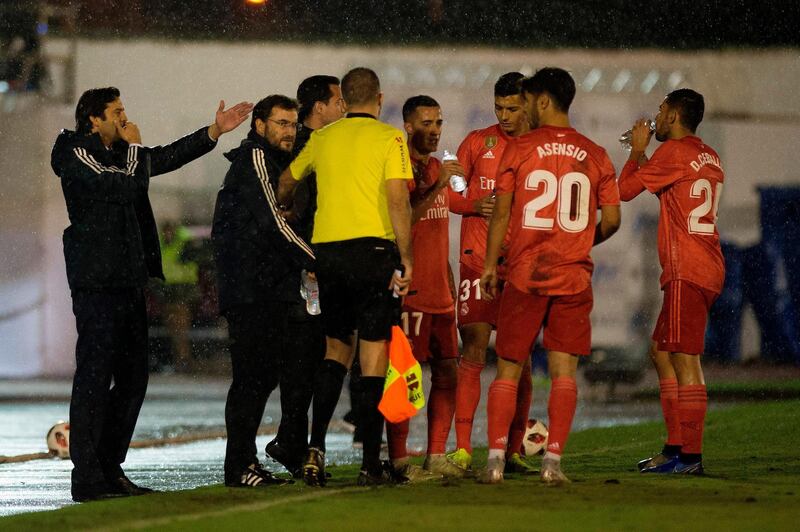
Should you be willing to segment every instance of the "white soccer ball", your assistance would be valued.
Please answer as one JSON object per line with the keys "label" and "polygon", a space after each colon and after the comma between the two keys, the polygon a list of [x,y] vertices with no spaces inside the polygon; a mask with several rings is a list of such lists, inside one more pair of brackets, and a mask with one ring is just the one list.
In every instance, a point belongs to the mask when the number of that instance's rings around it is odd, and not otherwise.
{"label": "white soccer ball", "polygon": [[69,438],[70,426],[68,422],[60,421],[49,430],[46,439],[49,451],[53,456],[57,456],[62,459],[70,459],[69,448]]}
{"label": "white soccer ball", "polygon": [[525,432],[520,451],[521,456],[532,456],[543,453],[547,445],[548,437],[548,430],[544,423],[535,419],[529,419],[527,423]]}

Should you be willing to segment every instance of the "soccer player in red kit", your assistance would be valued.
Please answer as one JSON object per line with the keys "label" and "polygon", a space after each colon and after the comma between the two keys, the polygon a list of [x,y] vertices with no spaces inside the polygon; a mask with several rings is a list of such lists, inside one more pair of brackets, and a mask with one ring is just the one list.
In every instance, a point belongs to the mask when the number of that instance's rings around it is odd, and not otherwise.
{"label": "soccer player in red kit", "polygon": [[[478,285],[485,257],[488,226],[487,221],[492,212],[498,167],[509,141],[530,130],[519,83],[524,77],[520,72],[509,72],[499,77],[494,86],[494,108],[498,123],[487,128],[471,131],[458,148],[458,159],[464,166],[467,188],[463,195],[450,191],[450,211],[461,215],[460,276],[457,310],[459,325],[463,346],[458,372],[455,420],[456,450],[448,455],[454,463],[465,470],[471,468],[472,456],[471,440],[474,415],[481,396],[481,372],[485,365],[486,352],[492,330],[496,325],[500,298],[490,301],[482,298]],[[521,379],[516,413],[509,436],[509,454],[506,468],[519,472],[532,471],[531,467],[519,457],[519,451],[525,431],[531,400],[530,368],[527,368],[526,378]]]}
{"label": "soccer player in red kit", "polygon": [[[488,397],[489,459],[479,480],[488,483],[502,483],[509,427],[514,416],[519,379],[540,329],[544,328],[543,346],[547,349],[549,373],[552,381],[548,406],[549,438],[542,464],[541,477],[548,485],[570,482],[561,471],[560,462],[575,411],[577,396],[575,377],[579,356],[590,354],[591,336],[590,314],[593,302],[591,279],[593,265],[590,255],[592,246],[604,241],[618,229],[620,222],[619,194],[614,167],[603,149],[570,127],[568,111],[575,94],[575,82],[567,72],[558,68],[545,68],[521,82],[532,131],[519,137],[505,151],[497,184],[497,199],[490,223],[484,271],[479,284],[486,297],[496,297],[498,284],[497,261],[510,223],[510,244],[507,254],[507,282],[501,298],[497,332],[497,375],[490,387]],[[600,223],[596,222],[598,208],[601,212]]]}
{"label": "soccer player in red kit", "polygon": [[702,440],[707,403],[707,394],[699,356],[703,351],[708,311],[723,288],[725,267],[716,225],[718,207],[725,177],[717,153],[694,134],[704,115],[704,100],[702,95],[690,89],[679,89],[668,94],[661,104],[655,120],[655,137],[662,143],[649,159],[644,155],[652,133],[643,119],[634,124],[631,154],[620,175],[619,184],[622,200],[630,201],[646,189],[658,197],[660,204],[658,239],[659,260],[662,266],[661,287],[664,293],[663,305],[652,336],[651,355],[659,377],[661,402],[667,431],[667,441],[660,453],[637,464],[642,472],[702,474]]}
{"label": "soccer player in red kit", "polygon": [[423,468],[410,464],[406,445],[410,422],[387,423],[387,438],[390,458],[395,474],[414,482],[447,476],[461,476],[464,472],[445,458],[445,448],[453,418],[455,403],[458,349],[456,327],[454,289],[449,261],[449,212],[448,183],[450,174],[463,175],[464,170],[457,161],[448,161],[443,164],[430,154],[437,150],[443,123],[441,108],[432,97],[421,95],[407,99],[402,111],[414,173],[410,198],[413,209],[412,226],[412,246],[418,260],[415,266],[414,277],[402,308],[401,323],[411,343],[414,355],[421,362],[430,362],[432,385],[427,407],[428,429],[428,445],[426,461]]}

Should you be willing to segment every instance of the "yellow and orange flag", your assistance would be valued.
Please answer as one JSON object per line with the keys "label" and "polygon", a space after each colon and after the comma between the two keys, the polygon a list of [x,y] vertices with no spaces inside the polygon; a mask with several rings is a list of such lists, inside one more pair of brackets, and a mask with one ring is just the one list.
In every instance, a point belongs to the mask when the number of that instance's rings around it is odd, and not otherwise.
{"label": "yellow and orange flag", "polygon": [[425,401],[422,383],[422,371],[419,363],[414,356],[408,340],[399,326],[393,326],[391,342],[389,344],[389,362],[384,387],[383,396],[378,406],[379,410],[389,422],[397,423],[413,417],[425,405]]}

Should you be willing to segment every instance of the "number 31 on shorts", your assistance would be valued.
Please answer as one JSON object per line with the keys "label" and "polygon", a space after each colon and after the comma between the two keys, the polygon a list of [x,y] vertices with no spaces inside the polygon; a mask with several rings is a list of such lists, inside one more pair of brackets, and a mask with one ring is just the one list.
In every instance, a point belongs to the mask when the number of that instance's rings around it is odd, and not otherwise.
{"label": "number 31 on shorts", "polygon": [[459,301],[463,302],[469,300],[471,296],[471,291],[475,290],[474,291],[474,296],[475,300],[481,300],[480,279],[468,280],[470,279],[465,279],[460,282],[460,287]]}

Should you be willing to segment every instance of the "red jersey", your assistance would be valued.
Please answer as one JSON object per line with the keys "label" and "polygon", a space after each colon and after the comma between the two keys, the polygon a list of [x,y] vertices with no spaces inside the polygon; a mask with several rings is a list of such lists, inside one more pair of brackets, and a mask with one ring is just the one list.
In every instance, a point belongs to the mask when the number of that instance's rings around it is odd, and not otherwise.
{"label": "red jersey", "polygon": [[510,219],[510,245],[507,256],[508,269],[507,280],[519,290],[549,296],[578,294],[591,285],[593,265],[590,254],[594,239],[598,207],[606,205],[618,205],[620,200],[614,168],[604,149],[571,128],[542,126],[519,137],[506,149],[497,183],[497,194],[514,193]]}
{"label": "red jersey", "polygon": [[[450,286],[449,261],[449,203],[448,194],[449,186],[439,190],[426,212],[412,227],[412,242],[414,261],[412,282],[404,304],[422,312],[434,314],[452,312],[454,308],[454,300]],[[426,166],[418,160],[412,160],[416,170],[413,188],[417,188],[422,192],[435,185],[438,179],[442,163],[434,157],[430,157]]]}
{"label": "red jersey", "polygon": [[505,133],[498,124],[486,128],[470,132],[458,148],[457,156],[465,171],[466,188],[463,195],[450,191],[450,201],[452,213],[462,214],[460,241],[460,263],[478,272],[483,271],[487,243],[488,219],[475,212],[473,207],[474,201],[494,192],[499,165],[507,145],[512,138]]}
{"label": "red jersey", "polygon": [[685,280],[717,294],[721,293],[725,275],[725,266],[716,225],[717,213],[724,180],[724,176],[717,153],[695,136],[688,136],[677,140],[667,140],[655,151],[650,161],[639,168],[638,161],[629,161],[622,170],[619,184],[625,201],[630,200],[645,189],[658,196],[660,204],[660,211],[658,233],[658,252],[663,271],[660,285],[676,280]]}

